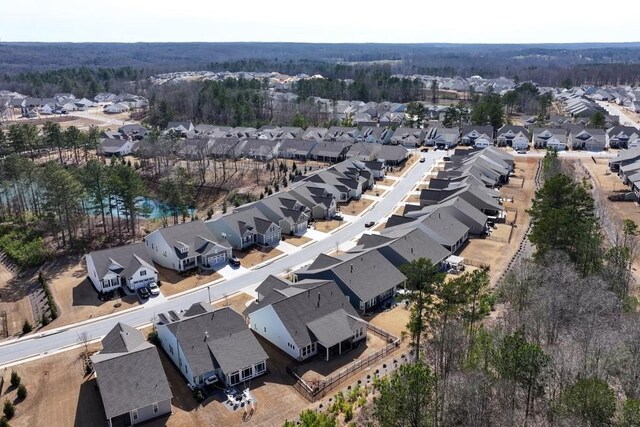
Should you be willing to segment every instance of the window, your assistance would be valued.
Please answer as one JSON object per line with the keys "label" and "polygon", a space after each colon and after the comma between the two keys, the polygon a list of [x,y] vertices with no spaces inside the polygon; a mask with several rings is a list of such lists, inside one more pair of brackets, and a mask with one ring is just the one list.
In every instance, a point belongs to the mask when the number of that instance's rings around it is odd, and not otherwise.
{"label": "window", "polygon": [[266,370],[266,364],[263,362],[260,363],[255,365],[255,371],[256,373],[260,373]]}
{"label": "window", "polygon": [[158,403],[153,403],[153,411],[154,413],[158,413],[159,411]]}
{"label": "window", "polygon": [[240,376],[239,372],[234,372],[229,376],[230,380],[230,384],[235,384],[239,382],[240,380]]}
{"label": "window", "polygon": [[253,372],[251,367],[247,367],[249,368],[245,368],[242,373],[242,377],[245,378],[251,377]]}
{"label": "window", "polygon": [[146,272],[147,274],[146,270],[141,270],[140,272],[140,276],[146,276]]}
{"label": "window", "polygon": [[169,350],[171,355],[173,355],[173,350],[172,346],[169,346]]}
{"label": "window", "polygon": [[138,419],[138,414],[137,410],[132,410],[131,413],[132,420],[135,421]]}
{"label": "window", "polygon": [[266,327],[267,326],[263,327],[264,332],[266,333],[267,329],[266,331]]}

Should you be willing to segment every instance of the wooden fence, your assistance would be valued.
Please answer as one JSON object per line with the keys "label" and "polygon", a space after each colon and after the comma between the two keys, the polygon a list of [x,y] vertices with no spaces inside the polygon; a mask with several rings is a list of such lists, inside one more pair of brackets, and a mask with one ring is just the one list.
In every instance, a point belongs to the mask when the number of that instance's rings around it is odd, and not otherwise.
{"label": "wooden fence", "polygon": [[287,373],[293,377],[296,381],[294,387],[301,395],[311,402],[313,402],[324,397],[333,387],[341,382],[355,373],[363,370],[396,350],[400,343],[400,339],[368,323],[367,327],[368,331],[380,336],[385,339],[388,343],[385,347],[361,360],[357,360],[342,370],[335,374],[330,375],[323,380],[311,385],[296,373],[297,363],[290,365],[286,368]]}

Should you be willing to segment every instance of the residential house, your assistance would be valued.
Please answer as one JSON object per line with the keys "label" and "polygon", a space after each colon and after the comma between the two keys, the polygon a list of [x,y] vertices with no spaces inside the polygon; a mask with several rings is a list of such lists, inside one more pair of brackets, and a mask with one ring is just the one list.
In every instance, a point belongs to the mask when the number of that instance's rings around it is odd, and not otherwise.
{"label": "residential house", "polygon": [[378,160],[383,162],[387,166],[398,166],[405,162],[409,156],[409,152],[404,146],[396,145],[385,145],[379,147],[377,151],[376,156]]}
{"label": "residential house", "polygon": [[325,141],[340,142],[345,142],[351,144],[358,142],[362,140],[363,136],[362,132],[358,128],[352,127],[346,127],[334,126],[329,128],[327,133],[325,136]]}
{"label": "residential house", "polygon": [[363,136],[362,135],[362,140],[367,143],[386,144],[390,143],[392,137],[394,132],[391,128],[370,126],[364,126],[361,131]]}
{"label": "residential house", "polygon": [[609,160],[609,164],[610,170],[615,172],[619,171],[620,167],[636,162],[640,160],[640,148],[634,148],[619,152],[618,156],[614,158]]}
{"label": "residential house", "polygon": [[214,309],[206,303],[195,303],[186,311],[178,313],[172,311],[158,315],[156,328],[161,346],[191,387],[202,387],[206,381],[212,379],[221,383],[219,387],[232,386],[255,378],[267,372],[267,355],[245,322],[244,318],[229,307]]}
{"label": "residential house", "polygon": [[173,132],[176,134],[186,138],[190,134],[194,133],[194,127],[192,122],[183,121],[185,122],[169,122],[167,126],[166,133]]}
{"label": "residential house", "polygon": [[423,258],[428,260],[435,265],[441,265],[451,253],[422,230],[416,227],[412,228],[391,228],[383,230],[380,234],[363,234],[358,241],[355,247],[349,250],[350,253],[358,253],[370,250],[375,249],[397,268],[399,268],[417,259]]}
{"label": "residential house", "polygon": [[416,219],[394,215],[388,220],[385,230],[408,228],[418,228],[450,252],[450,254],[454,254],[468,241],[469,228],[464,223],[445,213],[441,212],[433,212]]}
{"label": "residential house", "polygon": [[219,264],[225,263],[232,255],[231,247],[225,240],[217,238],[215,234],[200,220],[193,221],[158,229],[149,234],[145,239],[145,244],[154,262],[166,268],[181,272],[197,268],[210,269]]}
{"label": "residential house", "polygon": [[321,279],[334,281],[344,294],[348,296],[351,304],[358,310],[365,313],[379,306],[384,304],[394,296],[398,288],[404,285],[407,278],[377,250],[371,250],[354,254],[350,253],[338,257],[321,254],[307,267],[292,273],[295,282],[307,279]]}
{"label": "residential house", "polygon": [[337,163],[345,160],[351,144],[344,142],[337,142],[323,141],[317,143],[312,149],[310,155],[312,160],[322,161],[332,163]]}
{"label": "residential house", "polygon": [[312,140],[317,142],[325,140],[328,133],[328,128],[324,128],[308,127],[304,132],[301,138],[304,140]]}
{"label": "residential house", "polygon": [[134,146],[134,142],[130,140],[116,139],[111,139],[105,138],[100,141],[97,148],[97,152],[105,156],[117,156],[121,157],[126,155],[131,154]]}
{"label": "residential house", "polygon": [[391,138],[390,142],[391,144],[402,145],[408,148],[413,148],[418,147],[424,144],[426,134],[425,129],[420,129],[404,127],[398,127],[394,132]]}
{"label": "residential house", "polygon": [[422,207],[415,205],[405,205],[404,216],[410,218],[415,219],[435,213],[450,216],[459,221],[469,228],[468,234],[481,236],[487,234],[488,230],[488,216],[461,197],[455,196],[444,201],[436,205]]}
{"label": "residential house", "polygon": [[[244,210],[239,210],[208,222],[206,224],[218,241],[224,241],[236,250],[244,250],[256,244],[264,246],[277,246],[281,239],[282,230],[278,223],[268,219],[266,215],[252,205],[251,207]],[[303,216],[298,216],[297,220],[303,219]]]}
{"label": "residential house", "polygon": [[401,126],[405,118],[405,112],[393,112],[389,111],[382,114],[378,121],[381,126],[387,126],[391,127],[396,126]]}
{"label": "residential house", "polygon": [[261,212],[268,220],[278,225],[281,229],[281,233],[289,235],[301,235],[306,232],[310,215],[308,208],[287,193],[278,193],[253,203],[236,208],[236,212],[240,212],[254,208]]}
{"label": "residential house", "polygon": [[430,127],[427,132],[425,145],[430,146],[436,147],[440,149],[447,149],[454,148],[458,144],[460,137],[460,130],[457,128],[452,128]]}
{"label": "residential house", "polygon": [[123,135],[130,140],[139,140],[143,139],[147,136],[148,132],[147,128],[141,125],[135,124],[127,124],[129,125],[124,125],[118,129],[118,132]]}
{"label": "residential house", "polygon": [[103,112],[107,114],[118,114],[126,112],[130,110],[129,106],[122,103],[115,103],[106,106],[103,108]]}
{"label": "residential house", "polygon": [[[529,132],[524,126],[519,126],[505,125],[498,130],[496,140],[498,146],[507,146],[512,147],[515,149],[519,149],[528,147],[529,141],[532,138]],[[526,147],[522,146],[526,143]]]}
{"label": "residential house", "polygon": [[309,210],[312,219],[331,219],[335,215],[337,208],[336,199],[328,189],[321,185],[306,184],[298,186],[293,189],[288,191],[288,195],[296,199]]}
{"label": "residential house", "polygon": [[564,151],[567,147],[567,131],[562,128],[534,128],[532,132],[533,138],[533,144],[535,148],[542,148],[553,149],[557,151]]}
{"label": "residential house", "polygon": [[86,255],[87,276],[95,288],[100,294],[116,290],[122,286],[126,286],[131,292],[157,281],[157,271],[144,243],[134,244],[91,252]]}
{"label": "residential house", "polygon": [[255,302],[248,306],[244,313],[248,320],[249,326],[256,334],[260,335],[297,361],[307,360],[317,356],[327,361],[339,356],[366,342],[367,324],[359,316],[339,287],[332,280],[305,280],[295,283],[269,275],[256,289],[259,297]]}
{"label": "residential house", "polygon": [[466,125],[462,127],[461,135],[461,145],[475,145],[476,140],[482,138],[491,141],[493,144],[493,139],[494,131],[492,126]]}
{"label": "residential house", "polygon": [[212,157],[220,159],[227,159],[236,160],[241,158],[243,154],[243,150],[246,140],[241,140],[237,137],[230,137],[226,138],[213,138],[210,149],[210,153]]}
{"label": "residential house", "polygon": [[640,130],[630,126],[614,126],[606,131],[606,138],[607,146],[611,148],[619,148],[623,149],[630,148],[630,145],[637,145],[640,138]]}
{"label": "residential house", "polygon": [[604,149],[606,144],[606,138],[604,130],[600,129],[585,129],[579,126],[575,126],[570,129],[568,137],[568,145],[573,149],[585,149],[591,151],[600,151]]}
{"label": "residential house", "polygon": [[279,149],[279,157],[287,159],[303,160],[307,160],[311,158],[313,149],[317,144],[316,140],[288,139],[281,142]]}
{"label": "residential house", "polygon": [[156,347],[148,342],[141,332],[123,323],[119,323],[101,340],[102,350],[90,357],[92,362],[96,377],[97,386],[102,402],[108,426],[133,425],[172,413],[171,400],[173,396]]}

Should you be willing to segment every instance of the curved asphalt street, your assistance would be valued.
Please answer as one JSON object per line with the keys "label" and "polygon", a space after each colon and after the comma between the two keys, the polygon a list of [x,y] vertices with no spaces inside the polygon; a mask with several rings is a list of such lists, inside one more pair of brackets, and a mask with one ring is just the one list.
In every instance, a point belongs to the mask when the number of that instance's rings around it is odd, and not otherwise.
{"label": "curved asphalt street", "polygon": [[[210,287],[211,299],[216,300],[262,281],[270,274],[277,275],[287,270],[311,261],[319,254],[334,251],[337,245],[352,239],[365,231],[364,223],[371,221],[378,221],[390,214],[421,178],[431,167],[435,161],[446,154],[442,151],[422,153],[426,161],[415,165],[406,175],[395,184],[389,192],[368,211],[341,229],[323,239],[279,259],[259,269],[251,270],[245,274],[215,284]],[[177,311],[187,308],[194,303],[209,300],[207,285],[193,291],[157,304],[144,304],[140,307],[112,315],[107,318],[99,319],[53,330],[0,344],[0,367],[11,363],[49,354],[53,352],[78,345],[79,334],[86,333],[91,340],[102,338],[118,321],[136,327],[151,323],[156,315],[171,310]]]}

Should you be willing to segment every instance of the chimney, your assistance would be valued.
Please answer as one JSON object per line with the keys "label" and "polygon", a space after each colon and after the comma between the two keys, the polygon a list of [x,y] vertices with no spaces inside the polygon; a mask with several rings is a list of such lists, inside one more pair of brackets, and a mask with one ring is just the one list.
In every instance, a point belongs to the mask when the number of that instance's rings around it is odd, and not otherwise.
{"label": "chimney", "polygon": [[209,335],[207,331],[206,330],[204,334],[205,336],[205,340],[206,342],[209,337]]}

